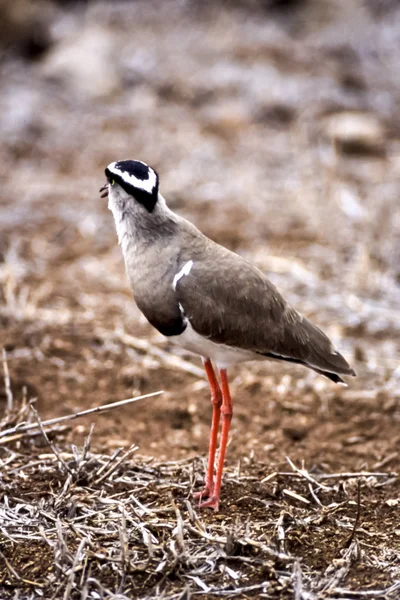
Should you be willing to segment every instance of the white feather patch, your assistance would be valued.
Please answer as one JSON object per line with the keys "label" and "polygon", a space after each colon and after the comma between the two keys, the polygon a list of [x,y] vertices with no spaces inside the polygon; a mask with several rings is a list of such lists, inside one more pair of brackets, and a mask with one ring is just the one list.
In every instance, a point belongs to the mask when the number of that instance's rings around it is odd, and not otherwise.
{"label": "white feather patch", "polygon": [[188,275],[190,272],[193,266],[193,261],[189,260],[178,273],[174,276],[172,285],[174,292],[176,289],[177,284],[182,277]]}
{"label": "white feather patch", "polygon": [[142,162],[148,169],[149,178],[144,180],[137,178],[133,175],[116,167],[117,162],[114,162],[109,164],[107,168],[110,172],[115,174],[122,178],[125,182],[135,188],[143,190],[149,193],[152,193],[156,185],[157,181],[156,173],[149,167]]}
{"label": "white feather patch", "polygon": [[204,358],[208,358],[215,362],[218,368],[226,368],[244,361],[255,360],[265,360],[265,357],[247,350],[243,350],[225,345],[215,343],[199,334],[192,328],[191,324],[187,320],[187,326],[181,334],[176,336],[171,336],[169,339],[184,348]]}

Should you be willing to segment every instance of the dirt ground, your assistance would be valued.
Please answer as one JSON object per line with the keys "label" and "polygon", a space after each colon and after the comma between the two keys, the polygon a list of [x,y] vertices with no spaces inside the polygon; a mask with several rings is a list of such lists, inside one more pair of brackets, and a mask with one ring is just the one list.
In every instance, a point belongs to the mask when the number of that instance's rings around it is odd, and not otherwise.
{"label": "dirt ground", "polygon": [[[319,598],[398,598],[400,594],[399,456],[400,442],[400,212],[399,208],[400,140],[398,57],[400,10],[395,1],[203,2],[164,2],[36,4],[21,22],[17,12],[0,3],[9,32],[0,57],[0,346],[5,349],[14,403],[8,415],[6,376],[0,387],[3,430],[29,416],[16,411],[32,397],[43,420],[161,389],[165,394],[49,430],[49,436],[68,466],[57,460],[41,433],[8,441],[0,436],[0,458],[3,472],[0,556],[0,598],[129,598],[250,597],[310,599]],[[144,160],[159,170],[161,189],[171,208],[193,221],[207,235],[250,259],[267,273],[291,303],[327,333],[358,373],[346,389],[302,368],[270,363],[249,363],[230,371],[234,410],[220,513],[197,510],[189,491],[200,485],[207,453],[211,406],[199,359],[173,347],[147,324],[133,303],[107,202],[98,196],[107,163],[127,157]],[[115,451],[125,458],[102,486],[95,478]],[[78,460],[93,422],[91,445]],[[91,522],[98,512],[108,525]]]}

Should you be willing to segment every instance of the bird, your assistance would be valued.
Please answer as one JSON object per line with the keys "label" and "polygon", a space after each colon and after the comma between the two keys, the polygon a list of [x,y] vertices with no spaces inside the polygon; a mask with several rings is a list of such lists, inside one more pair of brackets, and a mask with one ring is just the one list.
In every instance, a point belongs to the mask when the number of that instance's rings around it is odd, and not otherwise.
{"label": "bird", "polygon": [[[105,170],[107,182],[100,189],[101,198],[108,197],[108,207],[113,215],[118,239],[136,304],[149,323],[162,334],[185,349],[201,356],[210,390],[212,409],[212,415],[207,467],[204,488],[194,495],[201,508],[219,509],[224,464],[232,415],[232,401],[228,381],[227,369],[245,361],[260,360],[282,361],[305,366],[337,383],[345,383],[340,375],[355,375],[354,371],[324,333],[290,305],[264,273],[244,258],[206,237],[190,222],[170,209],[159,191],[159,176],[156,170],[142,161],[128,159],[109,163]],[[217,449],[219,429],[220,433],[219,453]]]}

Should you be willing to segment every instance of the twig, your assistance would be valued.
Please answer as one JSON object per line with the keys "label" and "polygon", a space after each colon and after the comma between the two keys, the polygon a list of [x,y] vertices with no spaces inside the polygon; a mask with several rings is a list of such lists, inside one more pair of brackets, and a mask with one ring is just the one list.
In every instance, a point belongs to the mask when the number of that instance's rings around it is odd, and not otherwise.
{"label": "twig", "polygon": [[349,600],[352,598],[371,598],[374,600],[378,598],[383,598],[388,597],[388,595],[400,589],[400,582],[398,581],[391,586],[387,588],[383,589],[368,590],[362,591],[354,591],[342,588],[335,588],[330,590],[341,597],[344,597]]}
{"label": "twig", "polygon": [[179,546],[180,551],[184,556],[185,552],[184,531],[184,525],[181,513],[171,493],[170,499],[176,515],[177,524],[174,530],[174,533]]}
{"label": "twig", "polygon": [[276,527],[277,533],[277,537],[279,552],[286,554],[285,541],[285,534],[284,525],[283,527],[285,517],[285,513],[286,512],[282,511],[277,522]]}
{"label": "twig", "polygon": [[362,480],[358,479],[357,484],[357,511],[355,520],[352,532],[348,539],[345,543],[344,546],[345,546],[349,547],[353,541],[359,523],[361,511],[361,481]]}
{"label": "twig", "polygon": [[303,595],[302,576],[302,572],[300,562],[297,560],[294,564],[293,569],[294,591],[294,600],[302,600]]}
{"label": "twig", "polygon": [[120,574],[121,579],[119,586],[119,591],[121,592],[124,586],[126,578],[127,566],[129,563],[129,538],[127,530],[125,511],[123,506],[120,506],[121,515],[119,523],[119,535],[121,550],[121,554],[120,559],[122,572]]}
{"label": "twig", "polygon": [[283,489],[282,492],[284,495],[308,505],[309,503],[310,505],[310,501],[299,494],[289,489]]}
{"label": "twig", "polygon": [[2,350],[2,358],[4,374],[5,389],[7,401],[7,412],[11,412],[13,408],[13,396],[12,392],[11,387],[9,372],[7,361],[7,353],[4,347]]}
{"label": "twig", "polygon": [[122,448],[117,448],[111,457],[96,471],[94,471],[89,475],[88,480],[89,482],[99,477],[116,459],[122,451]]}
{"label": "twig", "polygon": [[82,538],[75,555],[68,578],[66,588],[64,593],[63,600],[69,600],[71,596],[72,587],[74,582],[75,575],[75,571],[79,562],[81,558],[81,554],[87,541],[87,538]]}
{"label": "twig", "polygon": [[[264,583],[259,584],[231,589],[217,589],[209,588],[209,592],[214,595],[237,596],[250,592],[258,590],[268,589],[272,585],[267,581],[262,582]],[[195,591],[197,592],[192,592],[192,594],[204,594],[204,591]]]}
{"label": "twig", "polygon": [[286,456],[286,459],[292,469],[297,473],[303,477],[308,481],[327,491],[331,490],[330,489],[329,487],[322,484],[317,481],[311,477],[306,469],[302,468],[300,469],[294,465],[294,464],[288,456]]}
{"label": "twig", "polygon": [[[318,483],[318,480],[337,479],[349,479],[362,477],[366,478],[371,477],[381,478],[388,477],[398,477],[398,472],[369,472],[363,471],[361,472],[347,473],[319,474],[314,474],[314,478]],[[291,477],[299,479],[304,477],[304,475],[299,473],[287,472],[274,472],[262,479],[260,483],[265,483],[276,477]]]}
{"label": "twig", "polygon": [[97,485],[98,484],[102,482],[106,479],[117,469],[119,465],[123,462],[134,452],[138,449],[138,446],[137,446],[133,444],[122,456],[119,460],[114,463],[111,468],[106,471],[101,477],[96,480]]}
{"label": "twig", "polygon": [[323,505],[316,494],[313,487],[311,483],[308,483],[308,488],[312,497],[316,503],[317,504],[322,507],[323,507]]}
{"label": "twig", "polygon": [[[131,398],[101,406],[96,407],[73,413],[56,418],[50,419],[46,421],[42,421],[42,426],[44,427],[66,421],[75,419],[95,413],[100,413],[131,403],[144,399],[156,396],[165,392],[163,391],[159,391],[132,398]],[[31,424],[21,424],[0,432],[0,438],[8,436],[16,433],[28,431],[40,427],[36,422]]]}
{"label": "twig", "polygon": [[276,477],[281,474],[275,471],[264,478],[259,482],[262,484],[266,483],[269,481],[276,478]]}
{"label": "twig", "polygon": [[38,425],[48,445],[58,460],[63,466],[66,471],[72,475],[73,471],[70,468],[66,463],[63,458],[60,454],[57,449],[52,443],[48,437],[43,427],[43,424],[41,420],[38,412],[35,407],[31,404],[30,409],[34,415],[37,421],[37,425]]}
{"label": "twig", "polygon": [[395,451],[384,458],[380,461],[371,466],[375,469],[379,469],[386,466],[388,464],[393,460],[398,457],[398,453],[399,452]]}
{"label": "twig", "polygon": [[[92,423],[91,426],[89,433],[85,439],[82,453],[79,457],[79,453],[77,452],[76,456],[76,460],[77,466],[76,475],[78,476],[80,471],[82,467],[86,462],[88,453],[90,449],[91,439],[94,429],[94,423]],[[75,449],[75,446],[73,446],[73,449]]]}
{"label": "twig", "polygon": [[[9,443],[23,438],[34,437],[38,436],[42,434],[40,430],[36,431],[24,432],[13,435],[1,437],[0,433],[0,445],[8,444]],[[69,428],[66,426],[62,426],[60,427],[55,427],[47,430],[47,433],[57,433],[57,434],[65,432]]]}
{"label": "twig", "polygon": [[324,474],[318,475],[318,478],[322,480],[329,479],[347,479],[363,477],[367,478],[370,477],[374,477],[378,478],[383,477],[397,477],[399,473],[395,472],[371,472],[361,471],[363,472],[346,473]]}
{"label": "twig", "polygon": [[0,557],[4,560],[6,567],[11,574],[19,581],[22,581],[22,577],[17,573],[9,561],[0,549]]}

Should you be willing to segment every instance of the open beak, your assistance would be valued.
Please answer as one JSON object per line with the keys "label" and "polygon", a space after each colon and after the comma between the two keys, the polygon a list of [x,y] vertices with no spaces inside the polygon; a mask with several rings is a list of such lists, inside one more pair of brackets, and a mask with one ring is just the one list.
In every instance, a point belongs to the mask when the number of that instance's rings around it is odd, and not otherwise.
{"label": "open beak", "polygon": [[101,195],[101,198],[107,197],[108,195],[108,183],[107,183],[101,187],[99,191]]}

